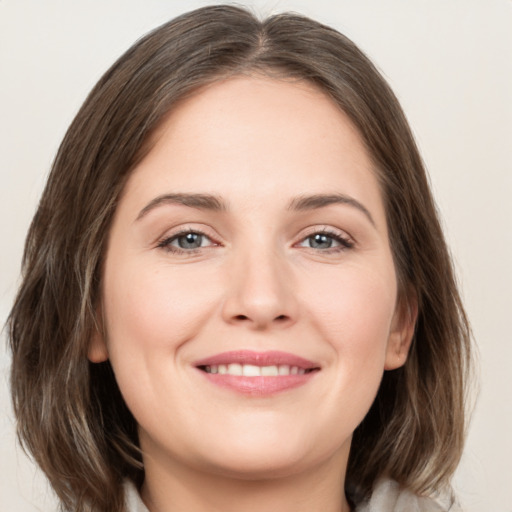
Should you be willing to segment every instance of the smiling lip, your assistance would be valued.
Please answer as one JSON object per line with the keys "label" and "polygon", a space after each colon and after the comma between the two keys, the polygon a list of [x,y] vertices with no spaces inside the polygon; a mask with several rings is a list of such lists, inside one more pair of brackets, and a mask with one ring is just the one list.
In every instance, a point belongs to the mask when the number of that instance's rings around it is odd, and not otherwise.
{"label": "smiling lip", "polygon": [[[208,381],[219,386],[247,395],[255,395],[259,396],[270,395],[297,387],[306,384],[320,370],[320,366],[314,362],[286,352],[276,351],[257,352],[246,350],[221,353],[195,362],[194,365]],[[251,376],[238,374],[220,373],[222,367],[229,372],[230,365],[235,365],[240,373],[241,368],[251,370]],[[271,374],[254,376],[255,367],[259,367],[265,374],[270,370]],[[278,375],[273,370],[274,366],[279,369]]]}

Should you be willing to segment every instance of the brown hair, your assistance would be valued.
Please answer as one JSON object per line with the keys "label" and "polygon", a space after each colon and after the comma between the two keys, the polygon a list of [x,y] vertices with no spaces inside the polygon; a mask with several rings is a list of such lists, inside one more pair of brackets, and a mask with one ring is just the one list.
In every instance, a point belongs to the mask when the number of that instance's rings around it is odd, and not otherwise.
{"label": "brown hair", "polygon": [[104,75],[85,101],[62,142],[27,238],[23,262],[23,280],[8,322],[13,359],[11,381],[19,437],[48,477],[65,510],[117,512],[124,510],[121,481],[128,478],[140,484],[144,475],[135,422],[121,396],[109,363],[93,364],[86,359],[89,340],[95,330],[103,256],[114,211],[130,171],[150,149],[152,134],[177,102],[200,87],[217,80],[244,73],[310,81],[331,97],[356,125],[374,163],[385,201],[390,240],[398,276],[400,300],[406,303],[413,295],[418,304],[418,321],[409,357],[403,368],[385,373],[376,401],[354,434],[345,487],[356,503],[368,495],[375,480],[385,475],[419,493],[427,493],[448,482],[459,460],[463,445],[465,421],[465,385],[470,359],[470,332],[458,293],[452,267],[423,165],[403,112],[388,85],[364,54],[348,39],[334,30],[299,15],[279,14],[260,21],[241,7],[211,6],[185,14],[151,32],[129,49]]}

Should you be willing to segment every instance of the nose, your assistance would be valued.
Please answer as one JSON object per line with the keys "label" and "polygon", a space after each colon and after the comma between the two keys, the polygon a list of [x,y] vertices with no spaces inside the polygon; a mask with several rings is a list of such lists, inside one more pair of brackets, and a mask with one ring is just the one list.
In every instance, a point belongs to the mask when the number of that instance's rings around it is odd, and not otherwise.
{"label": "nose", "polygon": [[253,330],[263,330],[271,328],[286,327],[296,323],[298,312],[298,305],[297,296],[294,292],[293,278],[289,265],[282,257],[269,250],[240,255],[230,266],[227,277],[228,281],[227,295],[223,304],[222,316],[225,321],[231,324],[244,325]]}

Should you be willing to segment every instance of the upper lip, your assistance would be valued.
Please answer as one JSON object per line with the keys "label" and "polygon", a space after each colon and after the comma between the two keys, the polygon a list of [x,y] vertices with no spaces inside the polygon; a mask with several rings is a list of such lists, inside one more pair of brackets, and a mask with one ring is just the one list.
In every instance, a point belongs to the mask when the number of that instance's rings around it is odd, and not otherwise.
{"label": "upper lip", "polygon": [[197,361],[193,364],[197,367],[219,365],[226,365],[234,363],[261,366],[277,366],[281,365],[296,366],[300,368],[306,369],[320,368],[317,363],[293,354],[281,351],[271,351],[259,352],[248,350],[240,350],[236,351],[231,351],[220,353]]}

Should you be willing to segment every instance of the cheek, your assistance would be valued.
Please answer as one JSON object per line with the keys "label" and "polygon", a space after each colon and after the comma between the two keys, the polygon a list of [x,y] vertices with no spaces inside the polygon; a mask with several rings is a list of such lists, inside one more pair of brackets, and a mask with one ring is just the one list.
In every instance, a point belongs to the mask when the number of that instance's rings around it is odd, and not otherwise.
{"label": "cheek", "polygon": [[109,271],[104,288],[106,325],[111,351],[115,351],[122,339],[123,350],[148,351],[157,349],[170,350],[196,335],[201,326],[212,313],[215,303],[214,288],[203,285],[206,277],[199,272],[183,272],[181,268],[162,267],[158,271],[150,270],[150,265],[131,270],[128,266],[119,265]]}
{"label": "cheek", "polygon": [[[386,350],[395,309],[396,291],[393,266],[377,264],[363,267],[359,265],[339,267],[334,273],[332,268],[322,272],[316,271],[316,286],[302,282],[309,291],[304,302],[312,333],[318,335],[328,348],[326,359],[327,388],[315,407],[317,417],[323,420],[326,429],[323,437],[326,451],[332,447],[332,443],[342,443],[365,417],[374,400],[381,382],[384,370]],[[319,443],[316,437],[313,443]]]}
{"label": "cheek", "polygon": [[362,364],[366,364],[375,359],[381,362],[384,357],[395,309],[396,295],[396,284],[392,265],[386,265],[383,272],[382,265],[373,267],[347,267],[326,277],[324,287],[317,287],[308,294],[308,307],[316,328],[321,331],[339,357],[351,363],[347,367],[356,369]]}

